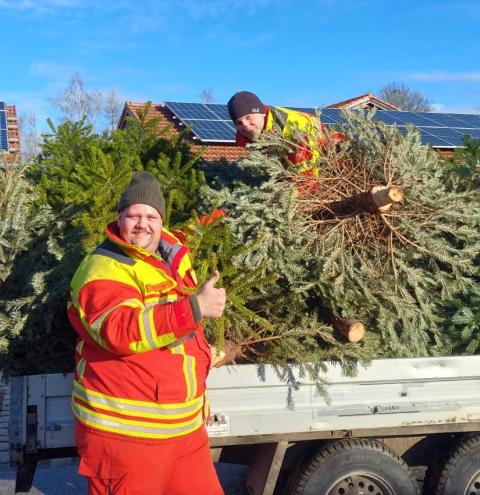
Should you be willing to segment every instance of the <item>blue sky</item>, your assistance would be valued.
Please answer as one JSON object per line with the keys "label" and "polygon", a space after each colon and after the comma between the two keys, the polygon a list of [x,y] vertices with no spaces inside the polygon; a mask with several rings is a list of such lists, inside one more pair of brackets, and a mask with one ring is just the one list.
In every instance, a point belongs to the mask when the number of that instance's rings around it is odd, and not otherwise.
{"label": "blue sky", "polygon": [[237,89],[255,91],[265,103],[299,106],[321,106],[369,92],[376,93],[387,82],[402,82],[425,95],[434,105],[435,111],[480,113],[480,1],[305,0],[301,1],[267,0],[155,0],[0,0],[0,18],[3,44],[0,83],[0,99],[16,105],[22,115],[35,114],[40,125],[47,116],[56,116],[51,102],[67,84],[70,75],[75,71],[81,75],[88,90],[116,91],[122,101],[200,101],[201,90],[210,89],[217,103],[224,103]]}

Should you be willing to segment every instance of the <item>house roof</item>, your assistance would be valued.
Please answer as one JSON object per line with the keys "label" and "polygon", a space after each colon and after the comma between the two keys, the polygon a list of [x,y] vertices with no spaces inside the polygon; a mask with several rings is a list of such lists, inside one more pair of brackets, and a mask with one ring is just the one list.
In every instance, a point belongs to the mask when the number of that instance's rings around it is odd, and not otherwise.
{"label": "house roof", "polygon": [[[234,162],[249,155],[248,149],[237,146],[233,143],[199,145],[192,136],[187,137],[192,144],[192,148],[194,152],[202,148],[204,149],[202,158],[207,161],[217,161],[224,160]],[[179,120],[174,117],[174,115],[164,104],[154,103],[151,107],[147,116],[150,119],[160,117],[159,122],[158,131],[160,132],[171,126],[171,133],[180,133],[185,128],[180,126]],[[135,117],[137,110],[142,109],[146,106],[146,103],[131,102],[127,101],[124,106],[117,128],[124,128],[126,123],[126,118],[129,116]]]}
{"label": "house roof", "polygon": [[[229,119],[229,129],[229,139],[214,139],[217,128],[213,126],[229,118],[225,112],[219,112],[217,107],[225,107],[214,103],[211,110],[207,104],[179,102],[166,102],[150,104],[148,118],[159,117],[158,132],[164,132],[167,127],[169,132],[176,133],[184,131],[187,126],[191,125],[192,132],[185,137],[191,144],[194,151],[203,150],[202,158],[207,161],[218,161],[223,160],[235,162],[249,155],[248,149],[237,146],[234,141],[234,132]],[[422,139],[427,143],[438,149],[453,149],[459,146],[463,135],[461,131],[467,129],[475,131],[474,137],[480,133],[480,125],[477,118],[474,123],[471,115],[463,116],[454,116],[438,114],[426,114],[403,112],[393,105],[369,93],[333,104],[323,109],[322,121],[326,125],[335,125],[339,123],[338,115],[344,109],[368,109],[373,108],[386,111],[378,113],[387,115],[389,124],[394,123],[403,128],[408,122],[416,126],[422,133]],[[144,109],[147,103],[134,102],[126,101],[119,121],[118,128],[125,128],[127,116],[137,117],[138,110]],[[450,134],[445,136],[445,130],[450,130]],[[210,127],[215,131],[210,133]]]}
{"label": "house roof", "polygon": [[377,97],[371,93],[368,93],[363,95],[339,102],[330,105],[325,108],[351,109],[359,107],[363,109],[377,108],[381,110],[392,110],[399,111],[401,109],[383,99]]}

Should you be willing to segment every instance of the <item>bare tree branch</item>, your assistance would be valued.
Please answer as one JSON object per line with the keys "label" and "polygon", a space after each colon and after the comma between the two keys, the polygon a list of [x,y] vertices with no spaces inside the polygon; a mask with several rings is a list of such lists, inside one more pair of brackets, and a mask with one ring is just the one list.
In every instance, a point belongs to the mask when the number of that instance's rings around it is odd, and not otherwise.
{"label": "bare tree branch", "polygon": [[432,111],[431,102],[423,95],[420,92],[410,89],[405,83],[391,82],[382,87],[379,92],[379,96],[383,99],[391,103],[399,108],[403,111],[420,112],[428,112]]}
{"label": "bare tree branch", "polygon": [[122,105],[119,99],[118,95],[116,91],[112,89],[104,96],[103,109],[102,113],[105,118],[108,126],[111,132],[116,128],[120,113],[122,109]]}
{"label": "bare tree branch", "polygon": [[83,81],[79,73],[74,72],[70,77],[67,87],[61,92],[57,98],[52,101],[53,105],[61,111],[63,119],[69,119],[77,122],[85,117],[90,124],[95,125],[97,116],[102,108],[102,102],[103,98],[101,92],[97,90],[93,90],[89,92],[85,89]]}
{"label": "bare tree branch", "polygon": [[209,104],[214,103],[215,99],[214,97],[212,88],[204,88],[199,94],[200,97],[203,103]]}
{"label": "bare tree branch", "polygon": [[36,115],[34,114],[29,115],[21,114],[18,119],[19,123],[21,144],[22,156],[23,160],[26,161],[33,157],[37,155],[38,151],[38,145],[37,124]]}

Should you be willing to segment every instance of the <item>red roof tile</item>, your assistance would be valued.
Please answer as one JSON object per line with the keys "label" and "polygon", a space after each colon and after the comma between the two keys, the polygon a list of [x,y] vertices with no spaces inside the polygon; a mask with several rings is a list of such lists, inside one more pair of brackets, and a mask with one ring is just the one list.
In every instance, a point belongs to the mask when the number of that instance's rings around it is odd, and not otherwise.
{"label": "red roof tile", "polygon": [[[193,146],[193,150],[196,151],[203,147],[205,149],[202,158],[207,161],[214,161],[225,160],[233,162],[237,161],[242,158],[248,156],[249,153],[247,149],[231,144],[217,144],[201,143],[191,135],[189,139]],[[148,119],[159,117],[160,121],[158,127],[159,132],[172,125],[171,132],[176,133],[180,132],[183,128],[180,122],[166,106],[162,104],[152,104],[148,114]],[[127,101],[124,106],[117,128],[125,128],[126,116],[137,117],[137,110],[145,108],[146,103],[131,102]]]}

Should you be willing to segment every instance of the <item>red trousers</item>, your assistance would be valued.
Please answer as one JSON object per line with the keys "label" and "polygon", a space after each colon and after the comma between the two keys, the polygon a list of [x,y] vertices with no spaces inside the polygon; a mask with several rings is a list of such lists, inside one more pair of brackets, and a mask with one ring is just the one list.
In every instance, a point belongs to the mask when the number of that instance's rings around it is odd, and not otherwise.
{"label": "red trousers", "polygon": [[143,442],[117,436],[108,436],[85,427],[77,421],[77,446],[80,459],[79,474],[88,477],[88,495],[224,495],[216,474],[210,453],[207,434],[204,427],[186,436],[154,442]]}

